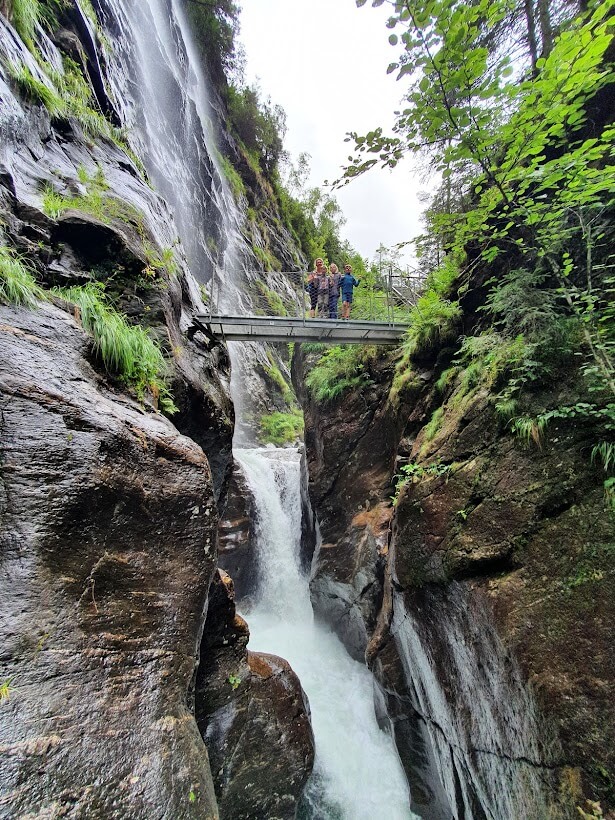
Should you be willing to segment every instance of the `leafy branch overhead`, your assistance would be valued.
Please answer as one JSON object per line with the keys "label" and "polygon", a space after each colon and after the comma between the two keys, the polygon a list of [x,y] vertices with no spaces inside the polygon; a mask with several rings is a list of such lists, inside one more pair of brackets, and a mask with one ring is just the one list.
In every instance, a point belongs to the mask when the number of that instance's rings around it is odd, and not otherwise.
{"label": "leafy branch overhead", "polygon": [[[439,338],[461,349],[456,369],[491,381],[500,390],[495,406],[512,431],[536,430],[550,418],[567,418],[563,408],[546,407],[530,413],[531,396],[545,380],[579,371],[582,385],[575,418],[593,426],[598,436],[607,438],[614,427],[615,361],[615,264],[612,253],[615,194],[614,127],[611,99],[613,88],[613,0],[576,4],[555,0],[402,0],[390,3],[389,40],[397,55],[387,69],[405,86],[403,100],[390,133],[377,126],[366,134],[348,134],[355,148],[340,184],[344,184],[378,164],[394,169],[405,156],[421,154],[441,182],[425,214],[426,232],[416,242],[418,259],[429,279],[398,365],[397,383],[412,386],[411,359],[432,355],[429,340]],[[460,309],[473,288],[473,335],[460,340]],[[611,459],[605,459],[605,470],[612,473]],[[496,347],[479,343],[497,338]]]}

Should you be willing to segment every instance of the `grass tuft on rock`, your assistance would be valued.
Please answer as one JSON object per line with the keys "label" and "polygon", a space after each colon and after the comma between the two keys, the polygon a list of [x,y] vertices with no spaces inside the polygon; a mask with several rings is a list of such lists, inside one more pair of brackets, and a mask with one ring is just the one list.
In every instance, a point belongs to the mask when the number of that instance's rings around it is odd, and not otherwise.
{"label": "grass tuft on rock", "polygon": [[0,245],[0,302],[6,304],[19,304],[34,307],[39,299],[44,298],[44,292],[37,283],[29,268],[17,254],[5,245]]}
{"label": "grass tuft on rock", "polygon": [[51,185],[47,185],[43,191],[42,200],[43,212],[52,219],[56,220],[67,210],[78,210],[93,215],[102,222],[109,224],[114,219],[141,224],[141,215],[135,207],[112,196],[107,193],[109,187],[100,168],[91,175],[81,166],[78,170],[79,179],[86,188],[86,193],[67,195],[56,191]]}
{"label": "grass tuft on rock", "polygon": [[74,287],[55,290],[57,295],[75,306],[75,315],[87,332],[93,337],[95,354],[99,357],[108,373],[116,376],[136,393],[141,401],[149,391],[159,409],[170,414],[178,411],[172,400],[167,381],[167,364],[159,348],[142,327],[128,324],[127,320],[109,304],[99,284],[89,284],[82,287]]}

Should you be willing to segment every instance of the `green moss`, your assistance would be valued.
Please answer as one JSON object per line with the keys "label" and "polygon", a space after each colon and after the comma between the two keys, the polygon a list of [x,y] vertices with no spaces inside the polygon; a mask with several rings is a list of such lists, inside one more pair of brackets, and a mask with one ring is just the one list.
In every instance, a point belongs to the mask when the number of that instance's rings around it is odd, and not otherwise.
{"label": "green moss", "polygon": [[255,285],[259,295],[265,302],[267,310],[267,315],[286,316],[290,313],[280,295],[268,288],[262,280],[257,280]]}
{"label": "green moss", "polygon": [[445,393],[452,384],[453,383],[458,372],[458,368],[456,366],[452,366],[442,372],[435,384],[436,390],[441,394]]}
{"label": "green moss", "polygon": [[37,300],[44,298],[44,292],[38,285],[31,271],[21,258],[5,245],[0,245],[0,303],[9,304],[21,304],[31,307],[35,306]]}
{"label": "green moss", "polygon": [[11,8],[11,20],[14,26],[21,38],[28,48],[32,51],[34,47],[33,40],[34,34],[36,27],[43,19],[43,8],[39,0],[13,0]]}
{"label": "green moss", "polygon": [[79,65],[68,57],[63,58],[63,72],[58,72],[38,55],[39,63],[48,78],[48,84],[38,79],[26,65],[7,63],[8,72],[24,97],[32,102],[38,102],[45,106],[53,119],[66,119],[73,118],[78,121],[86,135],[92,138],[102,137],[110,140],[126,153],[140,173],[145,176],[144,165],[128,145],[123,133],[109,122],[98,108],[94,94]]}
{"label": "green moss", "polygon": [[230,186],[236,200],[246,196],[246,189],[243,180],[233,165],[228,158],[221,154],[218,155],[221,169]]}
{"label": "green moss", "polygon": [[424,429],[426,441],[431,441],[436,435],[442,426],[445,411],[443,407],[438,407],[433,413],[431,419]]}
{"label": "green moss", "polygon": [[263,265],[266,270],[281,270],[281,263],[276,258],[270,251],[255,244],[252,249],[256,257]]}
{"label": "green moss", "polygon": [[270,364],[264,366],[264,371],[269,378],[279,389],[286,404],[293,405],[295,404],[295,395],[293,391],[282,374],[271,353],[268,351],[267,356]]}
{"label": "green moss", "polygon": [[297,409],[287,413],[275,412],[261,416],[260,423],[259,439],[264,443],[271,443],[280,445],[294,441],[302,435],[304,425],[302,412]]}
{"label": "green moss", "polygon": [[70,209],[79,210],[91,214],[108,225],[114,219],[119,219],[141,225],[141,215],[136,208],[106,193],[109,187],[100,168],[92,175],[88,176],[84,169],[80,167],[78,174],[81,180],[86,179],[86,195],[63,195],[47,184],[43,191],[43,212],[52,219],[58,219],[61,214]]}
{"label": "green moss", "polygon": [[428,291],[418,301],[416,307],[412,309],[410,319],[411,325],[404,340],[403,345],[410,357],[423,356],[432,353],[436,347],[454,339],[457,331],[457,324],[461,316],[461,308],[457,302],[452,302],[441,297],[434,291]]}
{"label": "green moss", "polygon": [[36,77],[30,69],[24,64],[7,63],[7,70],[10,77],[14,81],[23,97],[29,101],[42,103],[49,112],[52,117],[60,117],[67,114],[67,107],[65,101],[57,90]]}

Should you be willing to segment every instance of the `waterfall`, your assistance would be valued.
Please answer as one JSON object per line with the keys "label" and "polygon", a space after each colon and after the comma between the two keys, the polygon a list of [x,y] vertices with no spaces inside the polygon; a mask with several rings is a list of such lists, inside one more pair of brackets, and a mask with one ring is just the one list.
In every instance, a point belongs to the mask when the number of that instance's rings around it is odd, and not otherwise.
{"label": "waterfall", "polygon": [[255,500],[259,582],[255,605],[248,615],[251,649],[278,654],[287,659],[299,677],[309,699],[316,746],[315,770],[307,786],[300,814],[301,818],[336,818],[340,820],[372,820],[377,817],[398,820],[416,817],[410,810],[408,785],[391,736],[379,728],[374,710],[374,681],[367,668],[350,657],[342,644],[330,629],[314,620],[309,594],[308,577],[301,573],[299,556],[301,531],[300,454],[295,448],[281,449],[235,449],[235,455]]}
{"label": "waterfall", "polygon": [[[252,648],[275,653],[289,660],[309,697],[316,744],[316,763],[301,810],[304,818],[395,819],[411,818],[408,785],[391,736],[379,728],[374,711],[374,682],[367,668],[350,657],[336,635],[313,619],[307,578],[301,574],[299,555],[301,525],[300,458],[296,450],[235,450],[255,499],[259,553],[258,601],[249,615]],[[215,136],[217,118],[183,12],[177,0],[99,0],[100,20],[112,52],[107,55],[106,76],[115,105],[135,152],[140,156],[155,187],[169,204],[190,272],[224,311],[234,311],[249,304],[250,252],[241,235],[242,215],[229,192],[221,167]],[[230,346],[232,365],[231,391],[240,425],[236,431],[235,445],[249,446],[251,430],[243,431],[240,422],[251,413],[253,397],[259,389],[256,362],[267,360],[263,345],[238,343]],[[188,281],[195,304],[200,304],[201,293],[195,281]]]}
{"label": "waterfall", "polygon": [[[240,282],[246,277],[246,263],[250,254],[240,231],[242,216],[234,201],[222,172],[215,136],[217,117],[209,97],[208,88],[181,4],[173,0],[141,0],[132,4],[120,0],[103,0],[100,19],[113,49],[113,59],[108,60],[107,75],[114,101],[133,148],[143,160],[154,185],[170,205],[191,273],[200,284],[210,283],[210,297],[215,297],[226,310],[234,308],[246,300]],[[194,294],[200,302],[198,288]]]}

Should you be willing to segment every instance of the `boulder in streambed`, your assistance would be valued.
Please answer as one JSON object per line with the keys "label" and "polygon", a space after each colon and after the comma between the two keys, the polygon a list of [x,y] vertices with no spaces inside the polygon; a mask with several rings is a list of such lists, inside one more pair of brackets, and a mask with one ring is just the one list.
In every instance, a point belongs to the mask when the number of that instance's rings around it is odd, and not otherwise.
{"label": "boulder in streambed", "polygon": [[201,660],[197,674],[195,708],[198,724],[208,748],[221,820],[246,820],[258,817],[273,819],[294,818],[301,793],[313,766],[314,746],[307,699],[296,676],[286,660],[272,655],[247,651],[248,625],[235,611],[233,581],[220,569],[214,577],[209,595],[209,607],[201,650]]}

